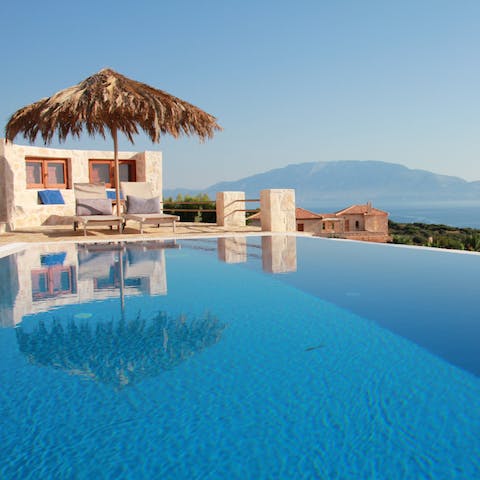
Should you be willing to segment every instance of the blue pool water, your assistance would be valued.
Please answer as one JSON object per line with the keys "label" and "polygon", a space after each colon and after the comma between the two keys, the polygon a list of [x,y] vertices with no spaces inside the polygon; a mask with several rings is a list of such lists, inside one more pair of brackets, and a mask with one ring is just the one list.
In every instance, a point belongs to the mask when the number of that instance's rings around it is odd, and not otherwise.
{"label": "blue pool water", "polygon": [[320,239],[285,237],[240,239],[209,239],[162,243],[123,244],[112,250],[93,245],[34,248],[0,259],[0,387],[0,479],[172,478],[177,479],[312,479],[480,479],[480,316],[478,306],[480,256]]}

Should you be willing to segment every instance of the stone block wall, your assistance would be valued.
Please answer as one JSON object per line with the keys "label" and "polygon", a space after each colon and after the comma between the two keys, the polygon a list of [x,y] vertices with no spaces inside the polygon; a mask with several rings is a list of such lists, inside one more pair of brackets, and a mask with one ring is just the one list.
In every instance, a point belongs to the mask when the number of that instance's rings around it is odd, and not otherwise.
{"label": "stone block wall", "polygon": [[388,215],[368,215],[368,213],[365,217],[365,230],[371,232],[388,233]]}

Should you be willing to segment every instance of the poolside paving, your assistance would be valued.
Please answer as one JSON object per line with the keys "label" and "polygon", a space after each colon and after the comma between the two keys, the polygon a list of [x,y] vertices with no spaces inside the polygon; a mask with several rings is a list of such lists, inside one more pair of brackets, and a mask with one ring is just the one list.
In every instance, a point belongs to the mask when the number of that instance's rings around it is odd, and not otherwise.
{"label": "poolside paving", "polygon": [[181,222],[176,225],[176,231],[173,232],[171,226],[167,226],[144,228],[144,233],[140,234],[136,228],[128,226],[124,229],[123,233],[119,233],[116,229],[112,230],[108,227],[100,227],[88,229],[85,237],[82,229],[73,232],[72,226],[48,226],[19,229],[13,232],[0,233],[0,245],[6,245],[16,243],[71,242],[98,241],[121,241],[142,239],[146,240],[168,238],[183,238],[203,236],[216,236],[230,234],[261,233],[261,228],[257,226],[233,227],[224,227],[214,224]]}

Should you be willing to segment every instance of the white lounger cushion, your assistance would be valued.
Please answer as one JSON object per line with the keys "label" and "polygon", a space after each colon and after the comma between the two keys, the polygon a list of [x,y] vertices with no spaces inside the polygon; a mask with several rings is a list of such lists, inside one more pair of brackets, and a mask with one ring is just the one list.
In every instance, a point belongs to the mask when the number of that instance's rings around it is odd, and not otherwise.
{"label": "white lounger cushion", "polygon": [[162,214],[161,202],[159,197],[145,198],[140,197],[131,195],[127,195],[126,200],[127,214]]}

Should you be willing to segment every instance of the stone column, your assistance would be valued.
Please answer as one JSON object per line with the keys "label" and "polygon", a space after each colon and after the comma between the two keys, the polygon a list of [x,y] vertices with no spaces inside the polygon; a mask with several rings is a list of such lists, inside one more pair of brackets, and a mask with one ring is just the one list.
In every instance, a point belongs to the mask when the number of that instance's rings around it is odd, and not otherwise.
{"label": "stone column", "polygon": [[296,236],[278,235],[272,236],[262,236],[262,267],[265,272],[272,273],[277,273],[294,272],[297,268],[296,243]]}
{"label": "stone column", "polygon": [[245,193],[243,192],[229,191],[231,192],[217,192],[216,197],[216,203],[217,225],[228,227],[244,227],[246,224],[246,220],[245,211],[235,211],[238,210],[245,210]]}
{"label": "stone column", "polygon": [[247,261],[247,242],[245,237],[223,238],[221,237],[217,239],[217,244],[218,258],[222,261],[226,263],[243,263]]}
{"label": "stone column", "polygon": [[295,201],[295,191],[292,189],[269,189],[260,191],[260,200],[261,222],[262,231],[281,232],[296,232]]}
{"label": "stone column", "polygon": [[137,171],[137,181],[148,181],[153,187],[155,196],[159,195],[163,202],[163,182],[162,159],[162,151],[145,151],[135,155]]}

